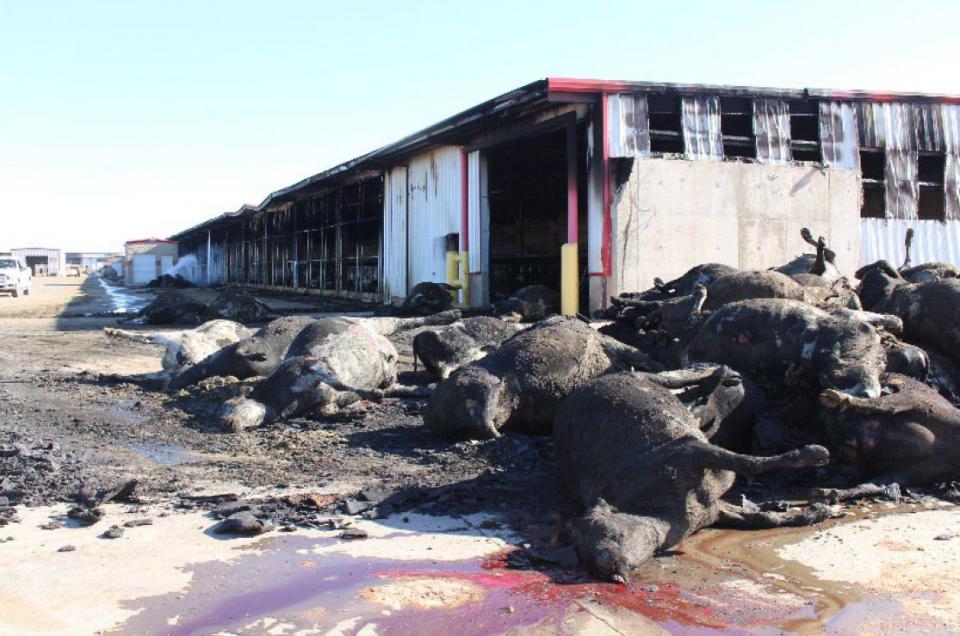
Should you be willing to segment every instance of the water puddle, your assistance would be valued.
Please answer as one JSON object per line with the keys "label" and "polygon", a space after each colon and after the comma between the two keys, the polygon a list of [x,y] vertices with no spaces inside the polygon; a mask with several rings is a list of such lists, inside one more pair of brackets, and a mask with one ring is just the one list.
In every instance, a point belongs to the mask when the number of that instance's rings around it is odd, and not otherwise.
{"label": "water puddle", "polygon": [[175,445],[158,444],[156,445],[140,445],[129,447],[135,452],[141,455],[148,457],[160,465],[171,465],[195,462],[203,460],[200,456],[182,447]]}
{"label": "water puddle", "polygon": [[[844,524],[836,521],[822,529],[783,529],[751,532],[712,530],[694,536],[674,555],[654,559],[639,572],[631,587],[596,582],[573,570],[530,568],[517,549],[506,546],[486,556],[469,556],[466,544],[424,547],[423,540],[431,535],[415,522],[409,531],[393,518],[378,536],[350,543],[331,537],[273,536],[258,543],[258,554],[246,554],[232,562],[206,562],[191,567],[192,585],[180,593],[131,601],[128,609],[143,609],[117,633],[222,634],[338,634],[344,636],[384,636],[394,634],[566,634],[595,633],[776,634],[855,633],[858,626],[882,616],[889,626],[903,627],[908,605],[931,602],[903,589],[881,596],[848,583],[826,580],[804,563],[779,557],[779,550]],[[447,539],[487,540],[475,525],[459,523]],[[402,542],[419,542],[417,548],[409,549]]]}
{"label": "water puddle", "polygon": [[100,284],[107,294],[110,301],[110,312],[114,314],[131,314],[136,313],[142,309],[150,302],[148,298],[136,295],[125,291],[121,288],[111,285],[103,278],[98,278]]}

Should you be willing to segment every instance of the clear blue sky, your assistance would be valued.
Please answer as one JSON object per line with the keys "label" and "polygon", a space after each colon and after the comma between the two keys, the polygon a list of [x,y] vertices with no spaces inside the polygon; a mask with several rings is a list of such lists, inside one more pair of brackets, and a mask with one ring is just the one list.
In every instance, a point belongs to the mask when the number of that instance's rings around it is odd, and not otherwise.
{"label": "clear blue sky", "polygon": [[125,239],[166,235],[246,202],[259,203],[268,193],[517,86],[551,75],[680,82],[698,82],[793,87],[862,88],[960,93],[958,30],[960,2],[741,2],[720,0],[677,2],[402,2],[84,1],[0,0],[0,248],[36,244],[88,250],[118,250]]}

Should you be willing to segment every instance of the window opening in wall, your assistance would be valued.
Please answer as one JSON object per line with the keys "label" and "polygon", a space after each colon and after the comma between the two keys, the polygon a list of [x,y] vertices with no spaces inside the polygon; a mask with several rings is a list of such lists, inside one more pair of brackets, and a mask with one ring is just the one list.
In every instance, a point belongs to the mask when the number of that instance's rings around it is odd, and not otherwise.
{"label": "window opening in wall", "polygon": [[670,153],[680,154],[684,153],[682,129],[681,100],[680,96],[666,95],[648,95],[648,111],[651,153],[659,154]]}
{"label": "window opening in wall", "polygon": [[945,180],[946,158],[944,154],[921,154],[918,158],[918,218],[924,220],[930,220],[945,221]]}
{"label": "window opening in wall", "polygon": [[735,158],[756,158],[756,146],[755,133],[753,127],[753,104],[751,98],[729,97],[721,97],[719,101],[720,109],[722,142],[724,157]]}
{"label": "window opening in wall", "polygon": [[793,160],[798,161],[822,162],[822,154],[819,125],[819,103],[814,100],[791,100],[788,104],[790,120],[791,146]]}
{"label": "window opening in wall", "polygon": [[876,149],[861,149],[860,154],[860,160],[863,194],[862,198],[861,217],[866,218],[885,218],[886,214],[885,179],[885,156],[882,150]]}

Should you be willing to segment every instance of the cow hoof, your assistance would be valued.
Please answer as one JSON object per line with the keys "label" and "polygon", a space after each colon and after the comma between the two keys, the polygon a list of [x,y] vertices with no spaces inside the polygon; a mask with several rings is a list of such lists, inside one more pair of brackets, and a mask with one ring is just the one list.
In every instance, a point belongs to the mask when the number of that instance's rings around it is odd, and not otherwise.
{"label": "cow hoof", "polygon": [[850,396],[849,396],[839,391],[832,389],[822,391],[819,398],[822,405],[831,409],[844,409],[851,404]]}

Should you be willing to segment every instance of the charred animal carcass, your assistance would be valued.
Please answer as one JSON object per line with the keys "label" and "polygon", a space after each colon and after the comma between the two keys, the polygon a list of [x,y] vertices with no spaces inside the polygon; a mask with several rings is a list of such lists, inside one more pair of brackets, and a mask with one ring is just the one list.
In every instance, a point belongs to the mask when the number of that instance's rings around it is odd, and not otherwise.
{"label": "charred animal carcass", "polygon": [[556,291],[543,285],[529,285],[517,290],[507,298],[494,304],[494,314],[505,318],[512,317],[523,322],[537,322],[560,312],[560,294]]}
{"label": "charred animal carcass", "polygon": [[559,405],[565,396],[594,377],[612,371],[633,368],[658,371],[663,367],[640,352],[600,333],[578,319],[558,316],[548,319],[516,335],[482,359],[460,368],[439,384],[423,413],[424,422],[438,437],[491,438],[499,436],[501,430],[507,427],[534,433],[549,433]]}
{"label": "charred animal carcass", "polygon": [[272,315],[271,309],[265,304],[255,298],[245,289],[233,287],[229,287],[221,291],[211,303],[210,309],[222,318],[247,323],[258,323],[267,321]]}
{"label": "charred animal carcass", "polygon": [[151,302],[139,312],[136,318],[146,324],[157,325],[175,325],[194,326],[219,317],[207,304],[184,292],[174,289],[164,289]]}
{"label": "charred animal carcass", "polygon": [[792,276],[811,274],[830,281],[840,278],[841,274],[835,263],[835,252],[827,247],[825,240],[822,236],[815,240],[812,233],[808,228],[801,228],[801,236],[805,242],[815,248],[815,252],[804,254],[775,269],[780,272]]}
{"label": "charred animal carcass", "polygon": [[872,311],[896,315],[902,319],[904,337],[909,341],[916,342],[937,349],[956,363],[960,364],[960,278],[934,279],[919,283],[908,283],[884,260],[860,269],[858,273],[860,280],[860,293],[866,307]]}
{"label": "charred animal carcass", "polygon": [[831,451],[836,458],[854,465],[859,469],[861,478],[878,483],[922,486],[955,479],[960,475],[960,411],[934,389],[912,378],[896,374],[884,376],[884,394],[874,398],[855,397],[833,390],[826,390],[820,395]]}
{"label": "charred animal carcass", "polygon": [[189,386],[210,377],[221,376],[233,376],[241,379],[268,375],[273,372],[286,356],[288,348],[302,329],[315,320],[306,316],[288,316],[271,321],[253,335],[221,349],[193,365],[185,368],[171,378],[170,388],[175,390]]}
{"label": "charred animal carcass", "polygon": [[911,254],[914,232],[913,228],[908,228],[905,237],[905,260],[899,271],[900,276],[909,283],[918,283],[949,278],[960,278],[960,269],[948,263],[938,262],[931,262],[923,263],[913,266]]}
{"label": "charred animal carcass", "polygon": [[260,382],[248,397],[235,398],[226,402],[220,410],[219,417],[225,430],[236,432],[270,422],[303,415],[313,411],[336,410],[376,391],[394,387],[397,377],[397,351],[386,336],[403,329],[454,321],[460,317],[459,311],[449,311],[422,318],[367,318],[331,317],[314,320],[301,330],[288,348],[286,357],[270,375]]}
{"label": "charred animal carcass", "polygon": [[[676,545],[692,533],[715,523],[721,517],[721,497],[733,484],[736,474],[756,474],[776,468],[818,466],[827,463],[829,455],[824,447],[810,446],[774,457],[759,457],[734,453],[710,443],[701,431],[698,421],[668,389],[640,374],[618,373],[596,378],[570,394],[559,409],[554,430],[557,463],[563,481],[575,501],[588,512],[571,524],[574,543],[581,561],[601,578],[622,580],[658,551]],[[808,521],[822,520],[827,514],[825,507],[807,516]]]}
{"label": "charred animal carcass", "polygon": [[833,388],[853,395],[878,396],[880,392],[879,375],[885,369],[886,359],[880,336],[876,328],[867,322],[834,316],[803,302],[779,299],[762,299],[737,302],[724,306],[709,317],[688,347],[685,355],[692,361],[707,361],[734,366],[741,371],[773,380],[777,384],[794,382],[807,375],[822,388]]}
{"label": "charred animal carcass", "polygon": [[252,335],[249,329],[239,323],[228,320],[218,319],[209,321],[193,329],[162,332],[137,332],[107,327],[103,328],[106,335],[148,344],[163,345],[165,349],[161,364],[165,372],[172,374],[195,364],[222,349]]}
{"label": "charred animal carcass", "polygon": [[444,283],[426,282],[415,284],[405,298],[398,302],[388,305],[377,311],[378,315],[389,315],[401,317],[424,316],[448,310],[453,305],[453,297],[451,293],[456,289]]}
{"label": "charred animal carcass", "polygon": [[415,336],[412,343],[414,359],[421,361],[430,373],[439,380],[445,379],[452,372],[468,363],[481,359],[523,328],[514,323],[487,316],[469,317],[442,329],[423,331]]}

